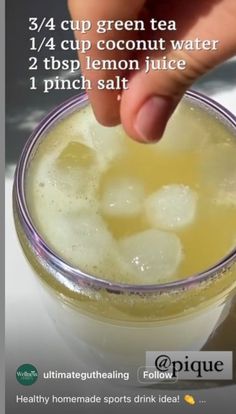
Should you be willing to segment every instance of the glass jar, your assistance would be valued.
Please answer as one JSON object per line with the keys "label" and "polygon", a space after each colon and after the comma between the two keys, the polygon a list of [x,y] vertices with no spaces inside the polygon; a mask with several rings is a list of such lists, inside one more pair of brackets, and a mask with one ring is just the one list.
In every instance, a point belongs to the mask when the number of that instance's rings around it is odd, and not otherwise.
{"label": "glass jar", "polygon": [[[16,230],[25,255],[37,275],[47,299],[46,301],[49,312],[61,333],[77,353],[82,363],[89,369],[121,369],[137,371],[138,368],[145,365],[145,351],[174,350],[200,350],[228,314],[236,286],[236,248],[213,267],[203,272],[175,282],[158,285],[131,285],[112,282],[97,278],[71,266],[50,248],[36,229],[27,207],[25,192],[25,179],[28,166],[46,132],[74,111],[78,111],[88,104],[87,96],[83,95],[69,100],[50,113],[38,126],[25,145],[16,170],[13,193],[14,213]],[[195,92],[188,92],[184,99],[189,105],[193,104],[212,114],[235,133],[236,125],[236,118],[217,103]]]}

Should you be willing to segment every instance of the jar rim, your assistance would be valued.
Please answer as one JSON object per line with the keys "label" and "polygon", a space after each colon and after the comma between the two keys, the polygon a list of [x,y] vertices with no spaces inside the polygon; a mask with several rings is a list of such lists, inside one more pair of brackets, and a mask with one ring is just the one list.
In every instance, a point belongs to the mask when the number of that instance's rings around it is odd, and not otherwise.
{"label": "jar rim", "polygon": [[[83,93],[73,97],[59,105],[45,116],[30,136],[24,147],[18,162],[15,173],[13,191],[14,199],[16,203],[18,216],[26,234],[27,238],[39,255],[50,265],[55,269],[54,276],[59,282],[74,290],[75,286],[80,286],[106,290],[115,293],[155,294],[181,290],[190,288],[199,284],[210,280],[232,266],[236,260],[236,248],[211,267],[201,272],[188,276],[183,279],[161,284],[134,284],[118,283],[97,277],[72,266],[49,247],[34,225],[29,211],[27,207],[25,192],[25,179],[27,167],[31,155],[35,145],[45,131],[64,116],[71,112],[77,108],[79,109],[88,104],[88,99],[87,94]],[[219,115],[222,120],[227,122],[231,128],[236,129],[236,116],[214,100],[198,92],[192,90],[186,92],[185,97],[190,101],[203,106],[212,112]]]}

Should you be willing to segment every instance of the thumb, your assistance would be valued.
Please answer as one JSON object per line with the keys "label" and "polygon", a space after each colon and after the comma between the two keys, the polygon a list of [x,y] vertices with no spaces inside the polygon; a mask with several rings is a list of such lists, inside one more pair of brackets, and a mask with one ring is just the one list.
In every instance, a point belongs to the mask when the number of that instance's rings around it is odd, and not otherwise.
{"label": "thumb", "polygon": [[[121,121],[128,134],[132,137],[140,141],[146,142],[150,142],[159,140],[163,134],[168,121],[189,85],[194,81],[193,76],[187,70],[183,71],[171,70],[155,72],[151,70],[148,74],[144,71],[134,75],[130,81],[128,90],[123,92],[122,100],[120,109],[121,111]],[[194,77],[197,78],[196,72]]]}
{"label": "thumb", "polygon": [[[186,91],[198,78],[207,72],[218,63],[226,58],[225,54],[220,58],[220,52],[217,59],[212,53],[198,53],[188,54],[180,52],[173,52],[166,57],[168,61],[172,60],[177,61],[185,60],[186,66],[184,70],[176,68],[175,70],[170,69],[164,70],[151,70],[147,73],[143,70],[135,73],[129,82],[129,89],[123,92],[120,109],[121,113],[121,121],[128,135],[142,142],[153,142],[159,140],[163,134],[167,123],[170,117]],[[157,56],[151,56],[151,59],[162,61],[163,57]]]}

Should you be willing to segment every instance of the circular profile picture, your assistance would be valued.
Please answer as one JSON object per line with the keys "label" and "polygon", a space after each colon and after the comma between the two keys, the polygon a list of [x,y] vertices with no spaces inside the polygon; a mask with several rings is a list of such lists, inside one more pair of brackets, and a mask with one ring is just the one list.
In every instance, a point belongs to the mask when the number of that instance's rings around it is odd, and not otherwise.
{"label": "circular profile picture", "polygon": [[30,364],[22,364],[16,371],[16,378],[19,383],[23,385],[28,386],[33,384],[37,381],[38,377],[38,372],[35,366],[34,366]]}

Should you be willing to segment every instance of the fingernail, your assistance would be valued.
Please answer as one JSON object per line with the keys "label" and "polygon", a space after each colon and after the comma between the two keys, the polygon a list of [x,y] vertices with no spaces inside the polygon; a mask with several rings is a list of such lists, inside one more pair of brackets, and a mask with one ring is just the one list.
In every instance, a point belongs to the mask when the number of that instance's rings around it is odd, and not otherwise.
{"label": "fingernail", "polygon": [[141,141],[146,142],[153,142],[159,140],[163,134],[164,131],[169,118],[174,108],[173,102],[168,98],[160,96],[155,96],[148,99],[141,108],[137,114],[134,127],[139,136]]}

